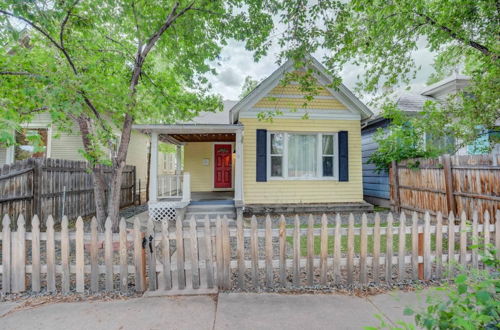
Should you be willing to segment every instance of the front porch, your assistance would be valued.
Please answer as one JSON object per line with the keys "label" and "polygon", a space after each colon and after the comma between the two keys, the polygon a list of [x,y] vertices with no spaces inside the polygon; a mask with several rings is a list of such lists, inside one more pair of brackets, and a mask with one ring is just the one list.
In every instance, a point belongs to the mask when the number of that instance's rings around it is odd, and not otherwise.
{"label": "front porch", "polygon": [[[243,148],[242,139],[243,127],[239,125],[217,124],[189,124],[185,125],[138,125],[134,127],[150,135],[151,139],[150,181],[149,190],[149,200],[148,204],[150,216],[159,221],[173,219],[178,216],[182,216],[188,211],[187,207],[218,205],[236,208],[243,206],[243,170],[242,166]],[[160,172],[158,155],[160,142],[176,145],[176,167],[174,174]]]}

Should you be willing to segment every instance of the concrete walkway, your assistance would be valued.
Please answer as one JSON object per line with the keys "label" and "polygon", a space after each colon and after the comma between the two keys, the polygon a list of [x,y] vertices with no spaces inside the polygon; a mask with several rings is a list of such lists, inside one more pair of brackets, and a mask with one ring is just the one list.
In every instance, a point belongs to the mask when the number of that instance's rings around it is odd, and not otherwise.
{"label": "concrete walkway", "polygon": [[134,298],[126,300],[62,303],[47,304],[36,307],[23,307],[22,303],[0,302],[0,329],[90,329],[94,330],[105,329],[130,329],[134,330],[151,329],[326,329],[361,329],[365,326],[378,326],[381,322],[375,318],[375,314],[381,315],[391,324],[401,320],[412,322],[412,317],[405,317],[402,312],[406,306],[422,306],[425,294],[395,292],[366,298],[361,298],[334,294],[300,295],[239,293],[227,293],[211,296]]}

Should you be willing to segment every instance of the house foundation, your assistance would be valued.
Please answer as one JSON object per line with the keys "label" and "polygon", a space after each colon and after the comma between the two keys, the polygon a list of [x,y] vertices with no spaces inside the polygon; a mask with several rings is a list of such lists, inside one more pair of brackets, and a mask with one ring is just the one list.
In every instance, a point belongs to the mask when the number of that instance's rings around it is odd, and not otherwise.
{"label": "house foundation", "polygon": [[355,203],[322,203],[300,204],[260,204],[246,205],[243,209],[243,215],[246,216],[271,214],[272,215],[291,214],[310,213],[314,214],[321,213],[339,213],[362,212],[373,212],[373,205],[366,202],[357,202]]}

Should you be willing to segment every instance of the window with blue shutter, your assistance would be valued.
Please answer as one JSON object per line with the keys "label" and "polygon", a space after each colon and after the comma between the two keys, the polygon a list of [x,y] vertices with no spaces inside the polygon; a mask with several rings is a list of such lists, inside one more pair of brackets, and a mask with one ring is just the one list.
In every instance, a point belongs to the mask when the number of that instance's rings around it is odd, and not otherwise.
{"label": "window with blue shutter", "polygon": [[267,130],[263,129],[257,129],[256,132],[256,182],[267,182]]}
{"label": "window with blue shutter", "polygon": [[347,181],[349,180],[348,147],[348,131],[338,131],[338,139],[339,161],[339,181]]}

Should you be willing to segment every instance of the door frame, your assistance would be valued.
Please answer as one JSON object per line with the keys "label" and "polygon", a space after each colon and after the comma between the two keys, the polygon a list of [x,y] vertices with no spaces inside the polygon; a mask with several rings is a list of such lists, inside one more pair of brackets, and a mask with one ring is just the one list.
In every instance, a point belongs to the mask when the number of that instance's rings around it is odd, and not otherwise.
{"label": "door frame", "polygon": [[[234,174],[235,170],[235,162],[233,158],[234,151],[235,147],[234,142],[213,142],[211,148],[212,148],[211,155],[212,156],[211,163],[211,172],[212,190],[215,191],[234,191],[234,182],[235,178]],[[215,185],[215,145],[231,145],[231,187],[229,188],[216,188]]]}

